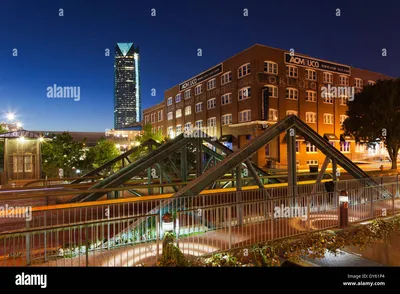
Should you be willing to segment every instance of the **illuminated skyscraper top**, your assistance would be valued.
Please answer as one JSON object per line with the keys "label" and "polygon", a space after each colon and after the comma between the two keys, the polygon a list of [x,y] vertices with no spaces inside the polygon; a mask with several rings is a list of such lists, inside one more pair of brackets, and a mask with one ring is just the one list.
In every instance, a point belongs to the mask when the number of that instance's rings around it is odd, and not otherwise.
{"label": "illuminated skyscraper top", "polygon": [[133,43],[117,43],[115,47],[115,61],[114,66],[115,78],[114,101],[114,128],[118,129],[141,121],[141,107],[139,69],[139,48],[133,46]]}

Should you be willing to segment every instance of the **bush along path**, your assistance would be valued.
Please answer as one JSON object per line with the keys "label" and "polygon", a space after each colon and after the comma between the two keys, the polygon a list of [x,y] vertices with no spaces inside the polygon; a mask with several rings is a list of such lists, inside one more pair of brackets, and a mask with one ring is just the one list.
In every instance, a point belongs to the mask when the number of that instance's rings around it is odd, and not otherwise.
{"label": "bush along path", "polygon": [[375,220],[368,224],[342,230],[318,232],[313,232],[296,239],[285,239],[269,242],[256,244],[250,247],[237,249],[214,254],[208,257],[186,258],[180,250],[175,244],[175,236],[169,233],[164,236],[162,257],[156,266],[167,267],[263,267],[281,266],[281,258],[296,263],[300,261],[302,257],[314,259],[319,259],[324,257],[327,251],[335,255],[339,254],[339,250],[347,246],[354,246],[362,250],[375,243],[381,243],[388,242],[390,236],[396,232],[400,232],[400,215],[389,219],[381,219]]}

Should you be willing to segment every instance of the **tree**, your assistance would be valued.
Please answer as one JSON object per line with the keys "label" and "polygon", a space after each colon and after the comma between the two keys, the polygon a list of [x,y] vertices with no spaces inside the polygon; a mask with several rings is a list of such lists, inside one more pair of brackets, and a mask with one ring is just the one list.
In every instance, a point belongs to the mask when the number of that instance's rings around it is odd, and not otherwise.
{"label": "tree", "polygon": [[160,143],[164,140],[164,138],[161,131],[153,132],[152,126],[151,124],[148,124],[144,125],[142,134],[141,135],[137,137],[136,142],[137,140],[140,144],[150,139],[152,139],[157,142]]}
{"label": "tree", "polygon": [[120,155],[120,153],[113,142],[102,138],[97,142],[96,146],[92,147],[88,153],[88,159],[90,159],[92,163],[93,168],[96,168],[106,163],[111,160]]}
{"label": "tree", "polygon": [[58,169],[62,168],[64,172],[64,177],[68,177],[75,176],[74,170],[87,168],[87,162],[85,159],[88,150],[85,146],[85,140],[78,142],[74,142],[71,135],[67,132],[58,135],[54,135],[52,140],[47,142],[45,141],[42,145],[42,159],[43,165],[42,165],[44,173],[49,177],[58,177]]}
{"label": "tree", "polygon": [[365,142],[370,146],[379,141],[384,143],[392,162],[392,169],[397,169],[397,158],[400,145],[400,78],[393,80],[382,80],[373,85],[366,86],[363,91],[355,95],[354,99],[348,102],[348,109],[346,113],[348,117],[342,124],[346,134],[352,134],[357,140],[361,140]]}

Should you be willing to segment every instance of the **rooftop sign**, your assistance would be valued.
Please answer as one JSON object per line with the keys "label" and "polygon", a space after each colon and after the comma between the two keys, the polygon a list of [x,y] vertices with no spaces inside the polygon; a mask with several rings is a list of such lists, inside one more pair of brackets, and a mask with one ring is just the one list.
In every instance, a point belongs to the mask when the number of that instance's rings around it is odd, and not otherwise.
{"label": "rooftop sign", "polygon": [[223,69],[223,65],[222,63],[202,73],[191,79],[184,82],[179,85],[179,91],[183,91],[188,89],[195,85],[221,73],[222,73]]}
{"label": "rooftop sign", "polygon": [[351,68],[348,66],[334,63],[320,60],[318,59],[309,58],[293,54],[287,53],[285,53],[285,61],[287,64],[291,64],[299,66],[317,69],[341,74],[350,75],[351,73]]}

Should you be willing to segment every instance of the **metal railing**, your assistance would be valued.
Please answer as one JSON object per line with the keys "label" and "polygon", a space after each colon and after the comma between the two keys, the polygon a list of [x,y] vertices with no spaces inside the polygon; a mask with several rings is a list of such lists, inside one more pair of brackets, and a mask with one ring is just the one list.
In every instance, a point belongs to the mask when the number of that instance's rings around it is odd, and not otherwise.
{"label": "metal railing", "polygon": [[[309,232],[339,227],[338,192],[320,192],[314,187],[316,192],[289,197],[280,197],[267,190],[255,190],[171,198],[143,200],[129,203],[101,204],[91,206],[60,209],[56,207],[47,210],[35,212],[31,221],[26,221],[25,227],[12,231],[0,233],[0,265],[7,266],[43,265],[54,266],[131,266],[142,262],[155,265],[162,251],[162,237],[166,229],[161,217],[168,212],[174,215],[174,228],[177,238],[177,244],[184,254],[197,256],[230,249],[249,246],[255,243],[269,241],[300,235]],[[349,194],[349,222],[355,222],[390,215],[400,211],[399,183],[391,183],[369,187],[359,187],[359,184],[348,182],[356,188],[347,190]],[[383,188],[391,194],[391,198],[383,198]]]}

